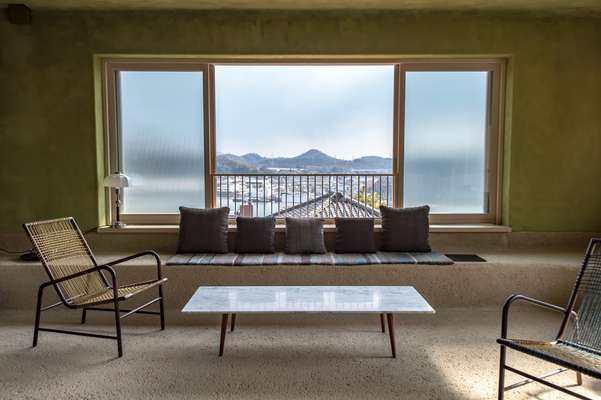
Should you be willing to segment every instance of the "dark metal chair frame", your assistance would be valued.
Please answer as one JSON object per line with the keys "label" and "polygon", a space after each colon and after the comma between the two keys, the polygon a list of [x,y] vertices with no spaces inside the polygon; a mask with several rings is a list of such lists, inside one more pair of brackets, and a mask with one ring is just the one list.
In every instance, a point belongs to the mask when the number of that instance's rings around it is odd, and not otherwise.
{"label": "dark metal chair frame", "polygon": [[[123,356],[121,325],[120,320],[134,314],[159,315],[161,331],[165,329],[165,315],[162,284],[168,280],[162,276],[160,255],[153,251],[145,251],[100,265],[97,261],[76,222],[72,217],[24,224],[23,226],[40,258],[40,260],[50,279],[41,285],[38,290],[33,340],[33,347],[37,346],[39,331],[117,340],[118,358]],[[93,267],[87,268],[77,265],[78,272],[56,278],[44,255],[49,252],[36,240],[33,230],[35,225],[52,223],[69,224],[74,231],[72,237],[81,241],[77,244],[84,247],[86,254],[79,254],[80,257],[88,257]],[[85,324],[87,311],[96,311],[113,312],[115,317],[116,336],[68,330],[40,327],[41,312],[49,310],[61,305],[71,309],[82,309],[81,324]],[[112,266],[143,256],[151,256],[156,260],[157,274],[157,279],[122,286],[118,286],[117,275]],[[59,284],[91,275],[98,274],[110,298],[76,304],[74,302],[75,298],[66,296]],[[121,309],[119,303],[155,286],[158,287],[158,296],[147,302],[132,309]],[[56,303],[42,307],[44,290],[49,286],[53,286],[60,300]],[[157,302],[159,303],[159,311],[148,311],[143,309]],[[120,295],[119,290],[133,288],[132,292],[126,296]],[[104,308],[94,307],[103,304],[112,304],[114,308]],[[110,274],[110,283],[106,278],[103,272]]]}
{"label": "dark metal chair frame", "polygon": [[[576,305],[587,296],[601,296],[601,239],[591,239],[575,284],[566,307],[562,307],[529,297],[517,294],[510,296],[506,301],[502,310],[501,338],[496,341],[500,344],[500,360],[498,390],[498,399],[503,400],[505,392],[530,383],[536,382],[583,400],[593,400],[588,397],[548,381],[545,379],[569,370],[576,371],[577,385],[582,385],[582,373],[601,380],[601,372],[584,367],[580,367],[574,363],[564,359],[540,352],[518,347],[512,347],[512,339],[507,339],[508,327],[508,319],[510,308],[515,302],[521,301],[563,314],[562,321],[554,342],[538,342],[542,345],[553,346],[557,344],[573,348],[581,353],[583,358],[588,354],[595,357],[601,356],[600,340],[601,336],[601,319],[597,319],[598,323],[586,322],[589,336],[592,332],[593,341],[587,340],[584,344],[578,339],[584,314],[592,311],[587,309],[575,311]],[[558,365],[560,368],[540,376],[535,376],[510,366],[506,362],[506,353],[507,347]],[[518,374],[527,379],[505,387],[505,370]],[[566,334],[570,325],[571,335]]]}

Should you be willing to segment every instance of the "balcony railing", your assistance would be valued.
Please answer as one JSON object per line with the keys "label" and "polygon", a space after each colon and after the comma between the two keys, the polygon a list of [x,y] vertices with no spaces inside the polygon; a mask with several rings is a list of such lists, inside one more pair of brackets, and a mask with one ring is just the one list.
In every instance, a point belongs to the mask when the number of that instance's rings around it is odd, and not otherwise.
{"label": "balcony railing", "polygon": [[318,217],[325,218],[348,217],[380,218],[379,205],[392,205],[393,191],[393,175],[385,173],[339,174],[309,174],[299,173],[251,174],[219,173],[214,175],[216,194],[216,205],[220,207],[229,206],[231,216],[274,216],[279,218],[290,217]]}

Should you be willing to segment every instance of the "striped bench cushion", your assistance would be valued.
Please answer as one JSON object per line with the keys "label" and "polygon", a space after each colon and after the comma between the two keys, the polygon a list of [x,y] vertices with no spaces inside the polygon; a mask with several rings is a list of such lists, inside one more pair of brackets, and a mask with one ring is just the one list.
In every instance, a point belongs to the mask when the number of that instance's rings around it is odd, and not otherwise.
{"label": "striped bench cushion", "polygon": [[167,261],[167,265],[228,265],[232,266],[271,265],[362,265],[385,264],[417,264],[446,265],[453,264],[453,261],[444,255],[436,252],[418,253],[384,252],[357,254],[348,253],[340,254],[336,253],[316,254],[287,254],[283,253],[263,254],[238,254],[234,253],[216,254],[203,253],[199,254],[178,254],[172,257]]}

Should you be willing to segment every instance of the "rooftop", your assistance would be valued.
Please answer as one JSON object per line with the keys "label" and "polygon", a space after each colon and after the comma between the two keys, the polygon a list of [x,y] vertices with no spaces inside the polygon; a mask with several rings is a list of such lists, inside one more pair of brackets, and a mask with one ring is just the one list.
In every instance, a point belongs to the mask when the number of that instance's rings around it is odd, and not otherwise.
{"label": "rooftop", "polygon": [[380,217],[380,212],[368,205],[357,200],[349,198],[338,192],[329,192],[321,196],[306,201],[280,211],[272,214],[272,216],[279,217],[313,217],[324,218],[347,217],[366,217],[371,218],[376,217]]}

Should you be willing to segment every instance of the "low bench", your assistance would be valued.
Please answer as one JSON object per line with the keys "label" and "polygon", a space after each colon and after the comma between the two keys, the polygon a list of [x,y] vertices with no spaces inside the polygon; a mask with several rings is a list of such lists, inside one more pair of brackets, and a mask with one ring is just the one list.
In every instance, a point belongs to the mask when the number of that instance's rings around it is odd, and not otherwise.
{"label": "low bench", "polygon": [[[398,264],[362,265],[261,265],[236,267],[212,265],[174,265],[165,267],[163,271],[170,283],[165,286],[166,308],[173,310],[180,310],[199,285],[225,286],[254,285],[405,285],[415,286],[434,307],[500,306],[511,293],[523,292],[552,303],[561,303],[567,299],[581,262],[582,251],[521,250],[517,251],[491,251],[477,252],[488,261],[484,263],[455,262],[451,265],[420,265]],[[40,283],[48,278],[38,262],[20,262],[17,257],[0,256],[0,309],[18,309],[31,311],[32,319],[35,306],[35,294]],[[123,282],[132,282],[144,278],[152,266],[150,260],[141,259],[120,266],[118,271]],[[100,263],[105,262],[130,254],[131,250],[120,252],[96,252]],[[174,253],[160,253],[164,264]]]}

